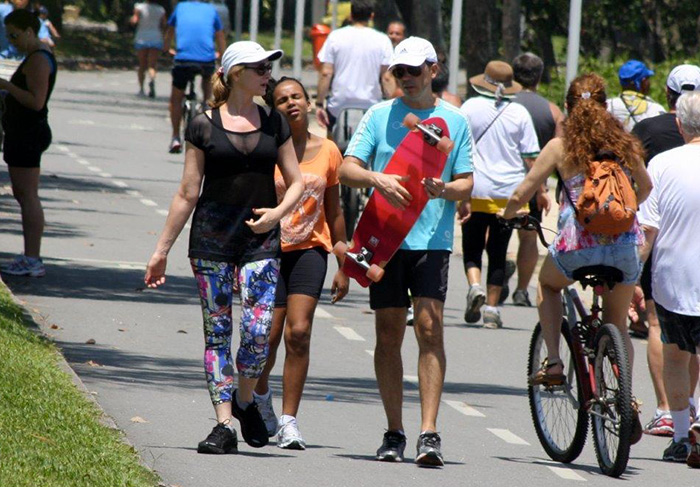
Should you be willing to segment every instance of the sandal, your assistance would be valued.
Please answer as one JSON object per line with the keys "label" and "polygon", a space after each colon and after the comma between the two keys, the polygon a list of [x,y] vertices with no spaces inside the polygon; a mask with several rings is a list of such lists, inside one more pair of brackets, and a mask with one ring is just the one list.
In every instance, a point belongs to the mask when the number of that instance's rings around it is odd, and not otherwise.
{"label": "sandal", "polygon": [[560,358],[552,361],[545,359],[542,363],[541,368],[531,376],[529,377],[528,381],[529,385],[542,385],[551,386],[564,385],[566,377],[563,373],[556,374],[552,374],[548,372],[549,369],[557,365],[564,365]]}
{"label": "sandal", "polygon": [[642,401],[633,396],[632,399],[633,427],[633,429],[631,433],[630,442],[633,445],[639,442],[643,435],[643,430],[640,419]]}

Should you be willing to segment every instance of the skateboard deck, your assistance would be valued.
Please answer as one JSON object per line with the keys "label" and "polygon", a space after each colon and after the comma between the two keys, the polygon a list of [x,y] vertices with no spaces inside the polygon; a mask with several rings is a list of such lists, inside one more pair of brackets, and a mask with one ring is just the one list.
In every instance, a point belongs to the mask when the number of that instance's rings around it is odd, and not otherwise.
{"label": "skateboard deck", "polygon": [[[419,123],[423,128],[418,127],[408,133],[399,145],[383,172],[387,174],[394,174],[410,177],[407,181],[401,183],[412,196],[409,206],[403,210],[392,206],[377,190],[373,191],[361,216],[351,240],[347,245],[343,244],[341,249],[334,249],[334,253],[344,256],[342,269],[347,275],[353,278],[364,288],[381,279],[384,268],[399,248],[419,217],[429,199],[421,181],[425,178],[441,178],[448,155],[452,147],[451,141],[445,139],[449,137],[449,131],[443,118],[433,117]],[[416,117],[409,113],[405,120],[411,117],[417,122]],[[432,136],[426,135],[426,128],[432,132]],[[404,121],[410,127],[417,124]],[[441,138],[440,145],[435,143]]]}

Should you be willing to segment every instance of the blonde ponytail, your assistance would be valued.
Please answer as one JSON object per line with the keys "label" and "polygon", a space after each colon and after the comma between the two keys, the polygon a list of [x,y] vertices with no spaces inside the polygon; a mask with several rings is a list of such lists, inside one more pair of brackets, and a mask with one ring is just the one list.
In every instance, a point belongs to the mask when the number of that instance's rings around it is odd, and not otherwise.
{"label": "blonde ponytail", "polygon": [[217,108],[223,105],[227,100],[230,94],[234,81],[234,77],[241,72],[245,68],[241,65],[236,65],[230,69],[228,74],[225,79],[222,71],[218,70],[213,74],[211,80],[213,99],[207,103],[212,108]]}

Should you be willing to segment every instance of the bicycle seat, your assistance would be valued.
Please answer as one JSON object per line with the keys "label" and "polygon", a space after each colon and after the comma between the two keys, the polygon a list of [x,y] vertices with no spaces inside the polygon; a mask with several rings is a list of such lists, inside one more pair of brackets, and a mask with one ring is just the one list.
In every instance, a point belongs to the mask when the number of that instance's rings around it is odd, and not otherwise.
{"label": "bicycle seat", "polygon": [[595,265],[593,266],[587,266],[576,269],[573,273],[573,279],[580,282],[583,287],[590,286],[594,287],[599,285],[606,284],[611,290],[615,284],[623,281],[623,274],[621,270],[614,267],[602,265]]}

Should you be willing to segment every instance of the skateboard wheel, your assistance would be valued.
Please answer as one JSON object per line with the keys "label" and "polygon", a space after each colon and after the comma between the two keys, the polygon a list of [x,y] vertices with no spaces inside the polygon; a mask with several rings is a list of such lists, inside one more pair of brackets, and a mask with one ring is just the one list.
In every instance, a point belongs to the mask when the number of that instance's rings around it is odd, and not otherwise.
{"label": "skateboard wheel", "polygon": [[404,117],[403,124],[403,125],[409,129],[410,130],[415,130],[416,126],[420,123],[420,118],[414,114],[413,113],[409,113]]}
{"label": "skateboard wheel", "polygon": [[454,147],[454,142],[447,137],[441,137],[437,144],[437,149],[446,154],[450,153]]}
{"label": "skateboard wheel", "polygon": [[382,278],[384,274],[384,269],[376,264],[372,264],[366,274],[367,277],[374,282],[379,282]]}
{"label": "skateboard wheel", "polygon": [[334,246],[332,250],[332,253],[338,257],[343,257],[347,251],[348,247],[346,243],[341,241],[338,241]]}

